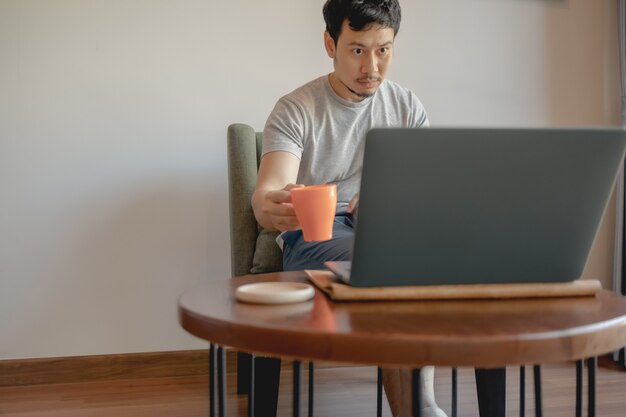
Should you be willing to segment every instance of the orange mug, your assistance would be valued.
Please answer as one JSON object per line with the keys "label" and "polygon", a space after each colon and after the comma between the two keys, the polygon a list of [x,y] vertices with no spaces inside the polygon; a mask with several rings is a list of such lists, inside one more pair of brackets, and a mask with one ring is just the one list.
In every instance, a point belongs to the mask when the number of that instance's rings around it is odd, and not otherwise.
{"label": "orange mug", "polygon": [[328,240],[332,238],[332,232],[337,200],[337,189],[336,184],[322,184],[295,188],[290,190],[292,203],[297,217],[302,228],[304,240],[310,242]]}

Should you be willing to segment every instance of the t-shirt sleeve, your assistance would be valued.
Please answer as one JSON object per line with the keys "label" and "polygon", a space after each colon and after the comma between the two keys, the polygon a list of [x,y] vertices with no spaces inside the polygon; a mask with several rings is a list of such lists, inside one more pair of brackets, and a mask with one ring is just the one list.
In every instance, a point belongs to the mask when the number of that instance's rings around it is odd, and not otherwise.
{"label": "t-shirt sleeve", "polygon": [[284,151],[291,153],[300,159],[304,148],[303,140],[304,136],[304,122],[302,112],[296,104],[289,100],[282,98],[276,104],[267,121],[264,130],[263,137],[262,156],[269,152]]}
{"label": "t-shirt sleeve", "polygon": [[412,120],[411,127],[428,127],[430,126],[427,113],[422,103],[412,91],[411,94],[411,98]]}

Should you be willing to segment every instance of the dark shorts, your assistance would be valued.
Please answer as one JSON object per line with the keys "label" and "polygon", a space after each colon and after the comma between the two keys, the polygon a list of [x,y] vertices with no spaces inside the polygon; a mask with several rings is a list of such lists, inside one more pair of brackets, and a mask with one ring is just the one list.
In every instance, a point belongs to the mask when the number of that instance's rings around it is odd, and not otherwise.
{"label": "dark shorts", "polygon": [[285,232],[282,236],[283,240],[283,267],[284,271],[310,269],[324,269],[323,263],[327,261],[338,261],[351,260],[351,256],[353,244],[354,228],[353,216],[349,214],[340,214],[335,216],[333,227],[333,236],[331,240],[319,242],[304,242],[301,230]]}

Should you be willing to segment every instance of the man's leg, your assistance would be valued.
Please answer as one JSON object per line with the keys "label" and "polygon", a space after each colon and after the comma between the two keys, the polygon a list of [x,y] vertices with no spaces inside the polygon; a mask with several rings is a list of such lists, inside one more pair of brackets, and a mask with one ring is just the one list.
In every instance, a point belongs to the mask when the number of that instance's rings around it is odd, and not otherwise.
{"label": "man's leg", "polygon": [[[324,261],[338,261],[351,260],[354,231],[352,216],[335,216],[335,221],[333,225],[333,239],[323,242],[304,242],[301,231],[286,232],[283,236],[283,270],[324,269]],[[411,370],[383,369],[383,383],[393,416],[410,417],[412,400],[411,379]],[[423,417],[446,417],[445,413],[437,405],[434,398],[434,367],[424,367],[421,373],[420,387],[423,399],[422,410]]]}
{"label": "man's leg", "polygon": [[281,359],[277,358],[261,357],[254,358],[254,385],[255,389],[254,396],[254,415],[259,416],[265,416],[272,417],[277,415],[277,409],[280,377]]}
{"label": "man's leg", "polygon": [[506,401],[506,368],[497,368],[493,369],[475,369],[475,375],[479,408],[479,413],[480,417],[500,417],[505,415]]}
{"label": "man's leg", "polygon": [[[333,228],[333,240],[326,242],[304,242],[301,231],[286,232],[283,236],[283,270],[322,269],[324,260],[348,260],[352,247],[353,227],[351,217],[337,216]],[[264,357],[257,357],[254,362],[255,410],[255,415],[272,417],[276,415],[279,390],[280,370],[281,363],[280,359]]]}
{"label": "man's leg", "polygon": [[[410,417],[412,413],[412,377],[410,369],[386,368],[383,371],[383,383],[393,417]],[[435,400],[434,387],[434,367],[430,366],[421,369],[420,376],[420,386],[422,402],[421,407],[423,417],[446,417],[445,412],[439,408]]]}
{"label": "man's leg", "polygon": [[288,271],[308,269],[324,269],[324,262],[329,261],[341,261],[350,260],[352,251],[354,231],[354,227],[351,215],[336,215],[333,227],[333,238],[327,241],[317,242],[305,242],[301,230],[285,232],[282,236],[283,240],[283,270]]}

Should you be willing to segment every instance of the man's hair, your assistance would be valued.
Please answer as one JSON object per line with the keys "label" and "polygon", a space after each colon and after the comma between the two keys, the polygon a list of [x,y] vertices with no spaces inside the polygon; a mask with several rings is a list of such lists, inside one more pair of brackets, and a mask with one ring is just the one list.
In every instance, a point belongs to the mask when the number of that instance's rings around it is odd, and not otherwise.
{"label": "man's hair", "polygon": [[384,27],[394,29],[394,36],[398,33],[401,19],[401,11],[398,0],[327,0],[323,8],[323,14],[326,25],[326,30],[330,35],[336,44],[341,33],[343,21],[347,19],[351,29],[359,31],[368,29],[373,24],[378,24]]}

